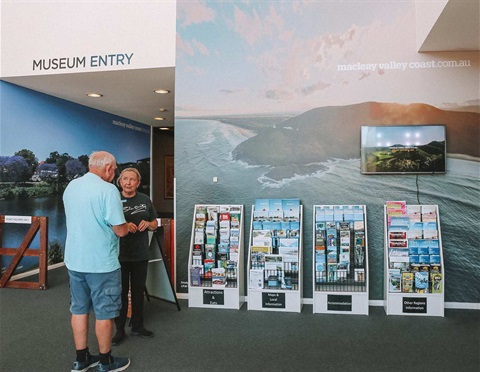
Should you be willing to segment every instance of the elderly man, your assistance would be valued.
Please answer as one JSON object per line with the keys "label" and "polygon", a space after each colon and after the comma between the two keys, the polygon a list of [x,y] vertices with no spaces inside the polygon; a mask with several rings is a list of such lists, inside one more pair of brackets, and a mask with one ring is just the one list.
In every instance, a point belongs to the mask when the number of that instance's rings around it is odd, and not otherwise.
{"label": "elderly man", "polygon": [[[111,341],[113,326],[113,319],[118,316],[121,306],[121,274],[119,260],[119,238],[128,234],[128,227],[124,217],[119,191],[111,182],[115,175],[116,161],[113,155],[103,150],[91,154],[89,161],[89,172],[83,176],[70,182],[65,191],[63,197],[66,216],[67,234],[65,249],[65,264],[69,272],[71,301],[70,310],[72,314],[71,322],[76,350],[76,358],[71,371],[86,371],[92,367],[97,366],[98,371],[123,371],[130,365],[130,358],[120,358],[111,356]],[[99,356],[90,354],[87,344],[89,315],[93,308],[96,317],[95,330],[99,348]]]}

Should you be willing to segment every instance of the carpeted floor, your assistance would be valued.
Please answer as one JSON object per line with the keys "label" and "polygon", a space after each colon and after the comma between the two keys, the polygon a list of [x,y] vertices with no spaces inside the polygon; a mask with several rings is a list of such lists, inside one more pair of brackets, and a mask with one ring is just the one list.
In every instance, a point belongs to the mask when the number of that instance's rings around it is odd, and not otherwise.
{"label": "carpeted floor", "polygon": [[[146,326],[155,332],[155,338],[143,339],[129,335],[121,346],[111,348],[114,355],[131,357],[132,363],[128,371],[203,371],[207,372],[222,371],[383,371],[480,371],[480,311],[446,309],[444,318],[434,317],[418,317],[386,316],[383,307],[370,307],[370,316],[352,315],[312,314],[312,305],[304,305],[302,313],[247,311],[246,303],[240,310],[226,310],[189,308],[186,300],[180,300],[181,311],[173,304],[153,299],[145,305]],[[0,289],[0,372],[42,371],[51,372],[69,371],[75,355],[70,323],[68,279],[66,268],[62,267],[49,272],[49,290]],[[97,352],[92,319],[90,350]]]}

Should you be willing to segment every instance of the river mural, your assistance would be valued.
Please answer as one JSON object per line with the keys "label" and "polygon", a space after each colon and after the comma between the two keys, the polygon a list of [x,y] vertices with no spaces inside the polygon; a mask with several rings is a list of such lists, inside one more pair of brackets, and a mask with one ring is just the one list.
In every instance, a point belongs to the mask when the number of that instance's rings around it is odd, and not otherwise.
{"label": "river mural", "polygon": [[[107,150],[115,156],[119,167],[136,166],[143,174],[142,185],[149,185],[150,155],[150,127],[142,124],[100,111],[92,109],[4,82],[0,82],[2,109],[0,127],[0,215],[48,216],[49,251],[52,247],[63,253],[66,234],[65,219],[62,198],[63,190],[71,179],[81,176],[88,170],[88,155],[95,150]],[[4,224],[2,247],[15,248],[19,246],[30,225]],[[14,273],[21,273],[38,267],[38,257],[23,257]],[[1,273],[5,271],[12,258],[4,255],[1,262]],[[31,243],[32,248],[39,248],[39,235]],[[143,192],[149,193],[148,189],[143,188]]]}

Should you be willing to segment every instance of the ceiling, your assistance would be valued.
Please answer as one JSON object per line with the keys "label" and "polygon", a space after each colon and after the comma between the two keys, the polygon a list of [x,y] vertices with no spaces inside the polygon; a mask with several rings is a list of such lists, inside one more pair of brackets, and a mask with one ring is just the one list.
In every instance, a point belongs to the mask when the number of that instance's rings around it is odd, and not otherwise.
{"label": "ceiling", "polygon": [[[154,127],[165,127],[174,128],[175,67],[170,67],[159,68],[78,73],[2,78],[2,80],[27,88],[82,105],[103,111]],[[100,98],[91,98],[86,95],[93,92],[104,95]],[[153,91],[159,89],[169,90],[169,94],[158,94]],[[153,117],[165,117],[163,121],[154,120]],[[160,112],[161,107],[167,111]]]}
{"label": "ceiling", "polygon": [[[2,78],[2,80],[82,105],[103,111],[154,127],[167,127],[174,129],[175,67],[157,68],[64,74]],[[478,0],[464,1],[450,0],[436,21],[424,42],[420,52],[451,51],[478,51],[480,47],[479,4]],[[86,94],[91,92],[101,93],[104,97],[98,98],[89,98]],[[167,94],[155,94],[154,89],[165,89],[171,92]],[[159,116],[164,117],[165,121],[159,121],[152,119]],[[161,107],[167,110],[161,113]]]}
{"label": "ceiling", "polygon": [[[449,0],[431,28],[427,36],[420,47],[419,52],[461,51],[476,51],[480,50],[480,0]],[[418,17],[417,22],[422,21]]]}

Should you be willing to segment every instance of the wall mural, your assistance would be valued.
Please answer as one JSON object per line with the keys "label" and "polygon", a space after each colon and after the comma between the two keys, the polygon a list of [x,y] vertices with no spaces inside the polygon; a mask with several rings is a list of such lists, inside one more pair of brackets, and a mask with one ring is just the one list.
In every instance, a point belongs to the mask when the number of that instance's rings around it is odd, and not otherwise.
{"label": "wall mural", "polygon": [[[480,231],[478,222],[480,193],[480,136],[479,57],[477,52],[417,53],[415,27],[405,26],[415,24],[415,2],[240,2],[178,2],[177,37],[175,149],[177,256],[177,292],[188,292],[187,270],[194,204],[245,204],[245,241],[247,250],[251,208],[256,198],[300,198],[304,208],[304,297],[312,298],[312,233],[314,204],[363,204],[367,205],[370,270],[370,300],[383,300],[384,250],[383,206],[387,200],[405,200],[409,204],[439,204],[445,263],[445,302],[480,302],[480,269]],[[445,174],[429,175],[363,175],[360,171],[360,126],[365,125],[398,125],[403,124],[441,124],[446,126],[448,155]],[[218,183],[212,183],[212,177],[218,177]]]}
{"label": "wall mural", "polygon": [[[94,150],[105,150],[110,152],[116,157],[119,169],[129,166],[136,166],[142,172],[142,184],[148,187],[150,170],[150,127],[139,123],[7,83],[0,82],[2,109],[0,127],[1,136],[0,149],[0,215],[49,216],[49,263],[62,262],[66,233],[65,218],[62,199],[63,191],[69,181],[88,172],[88,157]],[[3,231],[3,246],[11,248],[19,246],[30,225],[5,224]],[[24,257],[16,270],[16,274],[38,267],[38,257]],[[1,273],[5,271],[12,258],[4,255],[1,262]],[[30,247],[39,247],[38,235]],[[148,188],[142,192],[149,194]]]}

